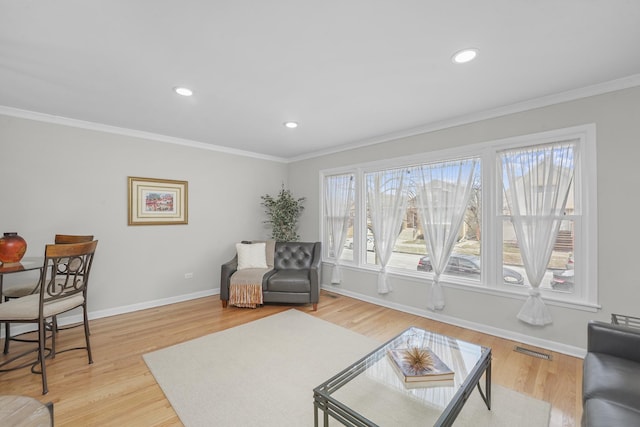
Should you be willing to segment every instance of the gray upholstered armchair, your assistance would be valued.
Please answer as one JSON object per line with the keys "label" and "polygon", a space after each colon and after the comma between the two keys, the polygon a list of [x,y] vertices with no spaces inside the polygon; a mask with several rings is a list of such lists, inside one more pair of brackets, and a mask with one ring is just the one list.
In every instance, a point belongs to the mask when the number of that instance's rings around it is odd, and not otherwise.
{"label": "gray upholstered armchair", "polygon": [[595,321],[590,321],[588,325],[588,330],[587,354],[584,360],[583,369],[583,404],[582,427],[608,426],[640,426],[640,330],[636,328]]}
{"label": "gray upholstered armchair", "polygon": [[[275,242],[273,269],[264,274],[262,281],[263,302],[313,304],[313,311],[317,310],[320,289],[319,268],[321,256],[321,242]],[[227,306],[230,294],[229,289],[231,277],[237,270],[238,261],[237,256],[221,266],[220,296],[223,307]]]}

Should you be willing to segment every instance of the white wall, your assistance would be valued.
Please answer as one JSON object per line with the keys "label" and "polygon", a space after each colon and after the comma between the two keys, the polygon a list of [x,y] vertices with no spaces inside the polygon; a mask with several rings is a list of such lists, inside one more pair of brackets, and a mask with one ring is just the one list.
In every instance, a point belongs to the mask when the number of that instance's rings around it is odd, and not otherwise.
{"label": "white wall", "polygon": [[[93,268],[89,294],[89,311],[103,315],[151,305],[158,300],[165,302],[191,296],[218,293],[220,265],[235,254],[234,243],[241,240],[266,237],[268,231],[262,222],[264,218],[260,196],[266,193],[275,194],[286,181],[287,164],[281,162],[259,159],[96,131],[0,115],[0,232],[16,231],[28,241],[27,256],[43,256],[45,243],[51,243],[55,234],[93,234],[99,241]],[[127,226],[127,180],[128,176],[188,180],[189,225],[145,226]],[[26,280],[24,273],[6,276],[5,285]],[[193,279],[184,279],[186,272],[193,272]]]}
{"label": "white wall", "polygon": [[599,259],[598,264],[599,301],[602,309],[594,313],[555,305],[550,307],[554,323],[543,328],[526,325],[515,318],[524,300],[498,296],[450,287],[445,288],[447,306],[442,312],[434,313],[426,310],[427,284],[398,277],[393,278],[394,291],[385,296],[376,294],[376,275],[362,271],[346,270],[342,285],[325,287],[367,300],[469,327],[576,354],[586,347],[586,322],[591,319],[609,320],[611,312],[640,316],[640,272],[638,258],[637,216],[640,211],[640,179],[640,87],[610,93],[422,134],[290,164],[289,181],[294,193],[308,197],[307,207],[300,228],[301,235],[310,240],[320,238],[319,171],[323,169],[420,153],[579,125],[595,123],[597,132],[598,216]]}
{"label": "white wall", "polygon": [[[363,148],[287,164],[137,138],[0,115],[0,232],[17,231],[29,241],[27,256],[39,256],[55,233],[94,234],[99,241],[91,285],[89,311],[102,315],[218,291],[220,265],[234,254],[233,244],[240,239],[266,237],[259,197],[266,193],[274,194],[286,183],[297,197],[307,197],[299,231],[303,240],[319,240],[319,170],[440,149],[595,122],[597,128],[599,249],[598,272],[600,311],[594,313],[555,305],[550,307],[555,323],[543,328],[531,327],[515,319],[523,300],[472,292],[464,289],[445,288],[447,306],[441,314],[426,311],[426,283],[393,277],[394,292],[384,296],[377,295],[375,274],[346,270],[343,284],[335,288],[338,292],[431,317],[571,353],[586,346],[586,322],[590,319],[608,320],[611,313],[639,314],[640,286],[635,218],[640,209],[640,199],[637,195],[640,182],[640,87],[620,91],[382,143]],[[172,226],[127,226],[127,176],[189,180],[189,224]],[[13,274],[4,279],[9,285],[26,277]],[[186,272],[194,272],[194,279],[183,279]]]}

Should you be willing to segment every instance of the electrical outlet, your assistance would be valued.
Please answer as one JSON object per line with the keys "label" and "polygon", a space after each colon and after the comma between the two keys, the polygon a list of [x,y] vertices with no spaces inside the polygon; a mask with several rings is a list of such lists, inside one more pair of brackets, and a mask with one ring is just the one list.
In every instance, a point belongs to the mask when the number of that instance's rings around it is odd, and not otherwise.
{"label": "electrical outlet", "polygon": [[192,279],[193,277],[193,273],[189,272],[191,273],[185,273],[184,276],[185,279]]}

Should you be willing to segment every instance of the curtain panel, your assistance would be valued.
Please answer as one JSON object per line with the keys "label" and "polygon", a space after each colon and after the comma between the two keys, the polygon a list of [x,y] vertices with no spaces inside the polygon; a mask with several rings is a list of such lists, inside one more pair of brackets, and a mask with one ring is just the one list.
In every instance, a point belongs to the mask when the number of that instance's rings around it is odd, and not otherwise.
{"label": "curtain panel", "polygon": [[341,278],[340,261],[344,247],[351,216],[351,211],[354,201],[354,176],[351,174],[345,175],[329,176],[325,178],[324,189],[324,200],[326,225],[329,239],[330,247],[329,249],[335,258],[331,279],[331,284],[337,284],[341,283]]}
{"label": "curtain panel", "polygon": [[506,151],[500,155],[504,175],[503,184],[505,204],[513,224],[527,276],[531,287],[528,297],[517,316],[522,321],[539,327],[553,322],[550,313],[541,297],[539,288],[547,269],[562,220],[565,214],[565,210],[574,175],[574,165],[577,147],[576,141],[568,141],[546,145]]}
{"label": "curtain panel", "polygon": [[440,276],[445,270],[454,246],[458,240],[460,231],[465,215],[479,162],[477,158],[418,166],[412,172],[416,191],[416,199],[419,216],[424,233],[427,252],[433,269],[434,276],[429,292],[428,308],[432,310],[442,310],[445,305],[444,293],[440,284]]}
{"label": "curtain panel", "polygon": [[375,251],[381,266],[378,276],[378,293],[385,294],[393,290],[388,281],[386,267],[391,257],[396,240],[401,231],[403,219],[406,213],[408,199],[409,171],[405,169],[394,169],[366,174],[367,203],[375,245]]}

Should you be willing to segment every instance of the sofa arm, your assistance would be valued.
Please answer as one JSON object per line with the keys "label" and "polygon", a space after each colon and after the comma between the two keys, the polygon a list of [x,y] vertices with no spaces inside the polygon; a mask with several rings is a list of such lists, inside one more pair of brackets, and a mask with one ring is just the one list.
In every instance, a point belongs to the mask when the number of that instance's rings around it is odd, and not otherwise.
{"label": "sofa arm", "polygon": [[321,248],[321,242],[315,242],[314,247],[313,254],[313,258],[310,266],[309,273],[310,285],[311,303],[316,303],[319,301],[320,287],[320,262],[322,257]]}
{"label": "sofa arm", "polygon": [[221,266],[220,292],[220,299],[226,302],[229,298],[229,292],[230,278],[237,269],[238,263],[237,254],[233,259],[227,262]]}
{"label": "sofa arm", "polygon": [[587,351],[606,354],[640,363],[640,329],[633,328],[596,321],[590,321],[588,325],[588,338]]}
{"label": "sofa arm", "polygon": [[313,254],[313,258],[310,266],[313,270],[313,268],[317,269],[319,268],[322,256],[321,246],[321,242],[315,242],[314,245]]}

